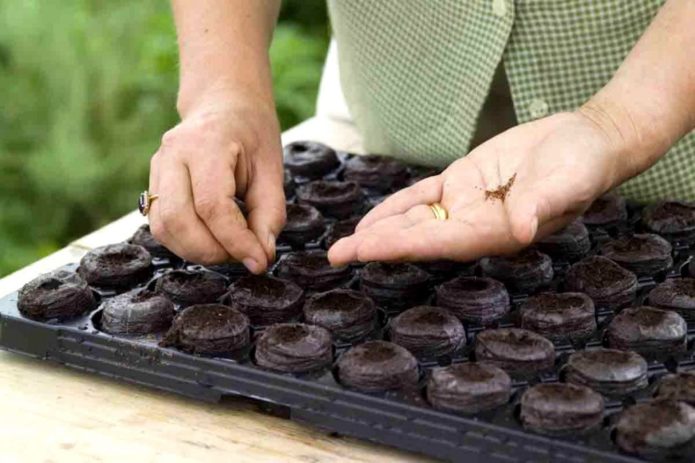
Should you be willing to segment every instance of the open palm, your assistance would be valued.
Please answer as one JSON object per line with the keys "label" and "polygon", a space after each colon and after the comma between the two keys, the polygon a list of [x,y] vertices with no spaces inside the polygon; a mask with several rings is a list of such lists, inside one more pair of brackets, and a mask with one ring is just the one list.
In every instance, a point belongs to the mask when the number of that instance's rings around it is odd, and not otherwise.
{"label": "open palm", "polygon": [[[453,163],[440,175],[430,177],[392,195],[363,218],[353,235],[339,241],[330,250],[329,257],[334,266],[354,261],[384,261],[448,259],[465,261],[488,255],[511,253],[527,245],[537,238],[561,228],[586,209],[594,199],[616,185],[624,170],[609,137],[590,119],[579,113],[563,113],[515,127],[501,134],[476,148],[467,156]],[[437,221],[428,205],[439,201],[450,213],[447,221]],[[504,201],[487,193],[508,184],[512,184]]]}

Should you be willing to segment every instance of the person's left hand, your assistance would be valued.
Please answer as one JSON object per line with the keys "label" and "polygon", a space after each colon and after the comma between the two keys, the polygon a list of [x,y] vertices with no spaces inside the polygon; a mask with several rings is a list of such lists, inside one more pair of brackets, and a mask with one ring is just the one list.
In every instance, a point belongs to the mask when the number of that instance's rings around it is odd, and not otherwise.
{"label": "person's left hand", "polygon": [[[366,215],[356,229],[355,234],[339,241],[328,251],[332,265],[341,265],[353,261],[411,261],[444,259],[466,261],[484,256],[512,253],[528,245],[535,239],[560,229],[586,210],[593,200],[629,177],[634,170],[625,156],[621,141],[583,111],[561,113],[512,128],[476,148],[467,156],[451,164],[442,174],[428,178],[392,195]],[[486,196],[486,192],[505,185],[513,176],[514,180],[504,201]],[[436,220],[428,204],[440,202],[450,215],[447,221]]]}

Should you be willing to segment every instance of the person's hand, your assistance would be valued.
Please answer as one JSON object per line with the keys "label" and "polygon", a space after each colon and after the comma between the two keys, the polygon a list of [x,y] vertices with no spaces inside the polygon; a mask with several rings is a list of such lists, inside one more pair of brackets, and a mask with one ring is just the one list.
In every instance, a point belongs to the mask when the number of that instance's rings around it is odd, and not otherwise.
{"label": "person's hand", "polygon": [[[341,265],[353,261],[390,261],[447,259],[465,261],[485,256],[512,253],[530,244],[534,239],[556,231],[584,212],[593,200],[625,179],[632,169],[625,157],[619,140],[587,113],[579,111],[572,113],[561,113],[510,129],[476,148],[467,156],[451,164],[442,174],[428,178],[392,195],[366,215],[356,228],[355,234],[339,241],[328,251],[332,265]],[[447,221],[436,220],[428,204],[440,202],[450,215]],[[504,201],[485,193],[506,185],[511,185]]]}
{"label": "person's hand", "polygon": [[[164,134],[160,148],[151,159],[149,191],[160,196],[152,204],[149,214],[151,230],[155,238],[182,258],[196,263],[211,264],[232,260],[241,261],[251,272],[258,273],[264,271],[275,255],[275,240],[285,224],[285,198],[283,188],[282,155],[278,124],[274,110],[257,102],[231,101],[197,105],[195,110],[188,113],[178,125]],[[246,218],[234,201],[235,197],[244,198],[247,210]]]}

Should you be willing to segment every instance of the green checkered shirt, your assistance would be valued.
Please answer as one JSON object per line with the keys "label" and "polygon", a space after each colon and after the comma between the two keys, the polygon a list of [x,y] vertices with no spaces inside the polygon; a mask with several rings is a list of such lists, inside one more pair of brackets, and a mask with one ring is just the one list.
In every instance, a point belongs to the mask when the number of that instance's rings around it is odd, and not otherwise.
{"label": "green checkered shirt", "polygon": [[[573,110],[588,99],[608,81],[656,14],[664,0],[328,0],[332,24],[338,44],[342,87],[352,116],[364,139],[364,146],[369,152],[390,154],[410,162],[444,166],[467,152],[496,69],[501,62],[506,72],[517,120],[522,123],[555,112]],[[643,200],[674,197],[695,200],[695,131],[673,147],[664,158],[647,172],[623,185],[622,192],[631,198]]]}

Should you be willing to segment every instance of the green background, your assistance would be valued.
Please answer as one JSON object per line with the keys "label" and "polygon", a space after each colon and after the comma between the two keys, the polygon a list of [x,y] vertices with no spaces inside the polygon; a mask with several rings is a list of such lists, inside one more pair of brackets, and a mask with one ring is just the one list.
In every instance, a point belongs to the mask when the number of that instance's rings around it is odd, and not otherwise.
{"label": "green background", "polygon": [[[168,1],[102,0],[0,0],[0,277],[45,255],[134,208],[138,192],[146,188],[149,158],[157,147],[162,133],[176,124],[177,60],[176,39]],[[271,50],[275,95],[282,127],[288,128],[313,114],[320,73],[329,38],[324,0],[285,0]]]}

